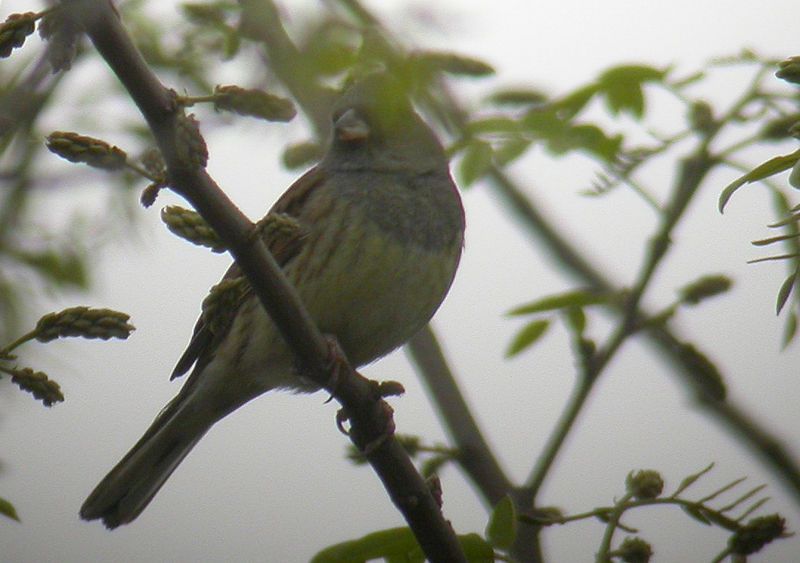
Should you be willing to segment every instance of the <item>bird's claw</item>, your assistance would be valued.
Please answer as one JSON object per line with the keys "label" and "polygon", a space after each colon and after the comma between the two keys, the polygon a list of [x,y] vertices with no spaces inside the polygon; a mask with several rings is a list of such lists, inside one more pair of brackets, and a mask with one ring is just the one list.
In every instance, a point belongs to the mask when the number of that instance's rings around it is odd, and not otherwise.
{"label": "bird's claw", "polygon": [[[380,447],[390,438],[395,434],[395,426],[393,416],[393,409],[385,402],[381,400],[378,404],[382,410],[381,416],[383,423],[383,427],[378,435],[366,442],[363,446],[356,441],[354,441],[363,457],[367,457]],[[346,408],[342,408],[337,411],[336,418],[337,427],[341,433],[351,437],[351,431],[344,426],[350,419],[350,414]],[[376,383],[376,388],[380,387]]]}
{"label": "bird's claw", "polygon": [[342,408],[337,411],[336,416],[336,424],[339,431],[343,434],[349,436],[350,434],[349,429],[345,428],[345,424],[349,419],[349,414],[345,408]]}

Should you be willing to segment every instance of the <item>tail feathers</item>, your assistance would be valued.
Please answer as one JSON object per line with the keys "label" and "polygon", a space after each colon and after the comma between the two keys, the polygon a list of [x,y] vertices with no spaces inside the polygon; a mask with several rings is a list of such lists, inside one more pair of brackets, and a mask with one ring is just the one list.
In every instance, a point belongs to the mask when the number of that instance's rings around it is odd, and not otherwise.
{"label": "tail feathers", "polygon": [[85,520],[101,519],[107,528],[112,529],[132,521],[144,510],[175,469],[209,429],[214,422],[198,422],[197,418],[186,412],[188,405],[180,403],[180,396],[174,399],[157,418],[145,434],[128,453],[97,486],[81,507],[80,516]]}

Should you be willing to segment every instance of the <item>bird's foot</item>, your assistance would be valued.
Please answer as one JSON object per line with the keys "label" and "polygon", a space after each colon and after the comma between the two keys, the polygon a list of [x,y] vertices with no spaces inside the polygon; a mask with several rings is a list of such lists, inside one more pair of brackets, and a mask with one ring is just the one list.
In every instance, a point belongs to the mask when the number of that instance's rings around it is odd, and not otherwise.
{"label": "bird's foot", "polygon": [[382,382],[370,381],[375,406],[380,410],[372,415],[372,420],[378,420],[379,429],[369,433],[371,437],[359,440],[351,436],[351,429],[346,427],[346,423],[351,420],[351,414],[346,408],[342,408],[337,412],[336,421],[339,431],[352,438],[362,454],[367,457],[394,435],[395,427],[392,407],[382,399],[391,396],[396,396],[404,393],[404,388],[400,383],[392,381]]}

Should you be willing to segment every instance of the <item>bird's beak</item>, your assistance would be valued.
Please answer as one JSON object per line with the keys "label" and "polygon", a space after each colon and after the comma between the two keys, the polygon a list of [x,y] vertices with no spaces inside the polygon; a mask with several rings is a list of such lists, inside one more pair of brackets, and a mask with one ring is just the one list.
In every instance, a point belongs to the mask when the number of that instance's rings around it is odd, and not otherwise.
{"label": "bird's beak", "polygon": [[335,133],[338,139],[345,142],[360,141],[366,140],[370,132],[369,127],[365,121],[359,116],[354,109],[349,109],[340,116],[334,123]]}

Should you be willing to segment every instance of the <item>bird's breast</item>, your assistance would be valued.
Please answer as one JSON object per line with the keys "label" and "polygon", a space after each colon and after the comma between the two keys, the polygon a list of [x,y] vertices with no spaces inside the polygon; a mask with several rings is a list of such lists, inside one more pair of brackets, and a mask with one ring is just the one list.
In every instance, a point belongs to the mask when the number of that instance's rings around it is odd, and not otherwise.
{"label": "bird's breast", "polygon": [[442,234],[438,244],[423,244],[430,236],[404,236],[405,231],[442,229],[441,225],[426,224],[430,215],[427,211],[410,209],[403,196],[389,197],[389,205],[382,208],[384,212],[395,216],[400,227],[392,228],[387,217],[376,218],[375,204],[367,201],[360,204],[340,198],[331,201],[328,217],[338,217],[337,221],[328,223],[317,230],[313,228],[306,247],[287,268],[287,273],[297,288],[306,306],[322,331],[336,336],[351,362],[356,366],[368,363],[399,346],[424,326],[439,306],[451,284],[461,254],[462,238],[457,226]]}

